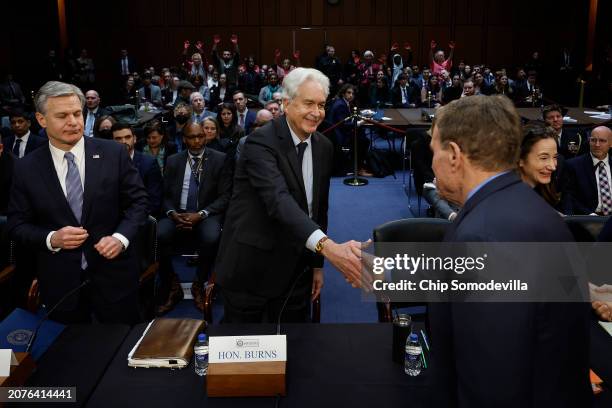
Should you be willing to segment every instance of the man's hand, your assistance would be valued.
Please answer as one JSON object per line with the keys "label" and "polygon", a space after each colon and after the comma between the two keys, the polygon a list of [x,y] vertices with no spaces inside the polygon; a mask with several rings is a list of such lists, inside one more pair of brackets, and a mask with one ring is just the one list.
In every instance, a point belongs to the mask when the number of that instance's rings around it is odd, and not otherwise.
{"label": "man's hand", "polygon": [[612,321],[612,303],[599,301],[592,302],[592,307],[597,315],[601,320],[608,321]]}
{"label": "man's hand", "polygon": [[436,48],[437,46],[437,44],[435,40],[431,40],[430,46],[432,50]]}
{"label": "man's hand", "polygon": [[175,223],[177,228],[180,229],[185,229],[189,230],[192,228],[192,224],[183,216],[186,214],[181,214],[174,211],[170,213],[168,217]]}
{"label": "man's hand", "polygon": [[293,56],[295,60],[300,60],[300,56],[301,54],[300,50],[296,50],[293,52]]}
{"label": "man's hand", "polygon": [[184,49],[187,50],[190,46],[190,42],[189,40],[185,40],[184,43]]}
{"label": "man's hand", "polygon": [[86,230],[82,227],[78,227],[66,226],[56,231],[51,237],[50,241],[51,247],[55,249],[59,248],[68,250],[73,249],[80,247],[83,243],[89,236]]}
{"label": "man's hand", "polygon": [[203,53],[203,51],[204,43],[200,40],[198,40],[195,45],[196,49],[201,53]]}
{"label": "man's hand", "polygon": [[313,279],[311,297],[311,301],[313,301],[319,297],[324,282],[323,269],[321,268],[314,268],[313,271]]}
{"label": "man's hand", "polygon": [[205,218],[198,213],[185,213],[181,215],[184,221],[184,222],[188,223],[192,227],[199,223],[200,222]]}
{"label": "man's hand", "polygon": [[454,41],[450,41],[448,45],[451,50],[455,48],[455,43]]}
{"label": "man's hand", "polygon": [[378,61],[382,64],[386,63],[387,55],[383,53],[379,55]]}
{"label": "man's hand", "polygon": [[362,245],[368,245],[370,241],[363,243],[352,240],[341,244],[336,243],[329,238],[324,244],[321,254],[327,259],[344,275],[347,282],[356,288],[363,285],[365,290],[369,290],[372,282],[372,277],[368,274],[362,274],[361,255]]}
{"label": "man's hand", "polygon": [[221,38],[219,34],[215,34],[213,38],[213,42],[216,46],[217,45],[221,42]]}
{"label": "man's hand", "polygon": [[395,51],[399,49],[399,44],[396,42],[394,42],[391,47],[391,51]]}
{"label": "man's hand", "polygon": [[238,41],[238,36],[236,34],[232,34],[231,39],[232,44],[237,45]]}
{"label": "man's hand", "polygon": [[116,257],[122,252],[124,248],[122,243],[116,238],[112,236],[106,236],[101,238],[99,242],[93,246],[98,252],[102,256],[110,260]]}
{"label": "man's hand", "polygon": [[408,51],[411,51],[412,47],[411,49],[411,44],[409,42],[405,42],[404,45],[404,49]]}
{"label": "man's hand", "polygon": [[278,48],[274,50],[274,57],[276,58],[280,58],[281,54],[280,48],[279,50]]}

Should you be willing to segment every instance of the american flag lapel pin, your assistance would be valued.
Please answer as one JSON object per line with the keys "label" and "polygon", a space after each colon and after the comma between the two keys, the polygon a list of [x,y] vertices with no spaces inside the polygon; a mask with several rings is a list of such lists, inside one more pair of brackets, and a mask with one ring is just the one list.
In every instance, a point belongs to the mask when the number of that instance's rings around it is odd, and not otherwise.
{"label": "american flag lapel pin", "polygon": [[99,154],[95,154],[91,157],[94,159],[99,159],[100,157],[100,155]]}

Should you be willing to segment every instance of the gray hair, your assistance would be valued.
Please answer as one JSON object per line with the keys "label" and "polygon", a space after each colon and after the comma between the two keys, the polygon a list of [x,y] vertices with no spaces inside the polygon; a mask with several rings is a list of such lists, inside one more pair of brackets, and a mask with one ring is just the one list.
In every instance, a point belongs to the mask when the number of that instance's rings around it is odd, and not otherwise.
{"label": "gray hair", "polygon": [[34,98],[34,102],[36,111],[44,115],[46,112],[48,98],[74,95],[78,97],[82,108],[85,106],[85,98],[81,90],[77,86],[70,84],[57,81],[48,81],[39,89]]}
{"label": "gray hair", "polygon": [[330,83],[328,77],[318,70],[311,68],[296,68],[284,77],[282,86],[283,90],[282,94],[282,98],[292,100],[296,97],[298,88],[304,83],[308,81],[313,81],[318,83],[323,89],[326,99],[329,94]]}
{"label": "gray hair", "polygon": [[190,103],[193,103],[193,101],[195,98],[196,97],[202,97],[202,99],[204,99],[203,95],[199,92],[192,92],[190,95]]}

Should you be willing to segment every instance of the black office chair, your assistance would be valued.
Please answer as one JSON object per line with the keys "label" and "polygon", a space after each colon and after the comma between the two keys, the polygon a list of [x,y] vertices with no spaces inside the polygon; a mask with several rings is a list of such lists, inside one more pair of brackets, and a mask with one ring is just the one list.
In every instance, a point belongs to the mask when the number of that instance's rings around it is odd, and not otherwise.
{"label": "black office chair", "polygon": [[[447,220],[436,218],[411,218],[388,222],[375,228],[373,232],[373,241],[382,243],[405,242],[441,242],[447,229],[451,222]],[[392,321],[392,313],[394,309],[419,306],[425,306],[425,303],[413,302],[392,303],[387,299],[379,299],[376,304],[377,308],[379,322],[388,322]]]}
{"label": "black office chair", "polygon": [[564,221],[572,233],[576,242],[596,242],[599,235],[604,225],[608,221],[609,217],[585,215],[578,215],[574,216],[568,216],[564,217]]}

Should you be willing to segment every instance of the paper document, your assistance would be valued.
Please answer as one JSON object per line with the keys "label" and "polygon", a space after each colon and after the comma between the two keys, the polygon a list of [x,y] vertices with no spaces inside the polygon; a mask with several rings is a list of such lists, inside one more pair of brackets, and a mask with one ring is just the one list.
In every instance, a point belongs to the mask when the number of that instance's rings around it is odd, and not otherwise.
{"label": "paper document", "polygon": [[598,323],[605,329],[610,336],[612,336],[612,322],[605,322],[599,321]]}

